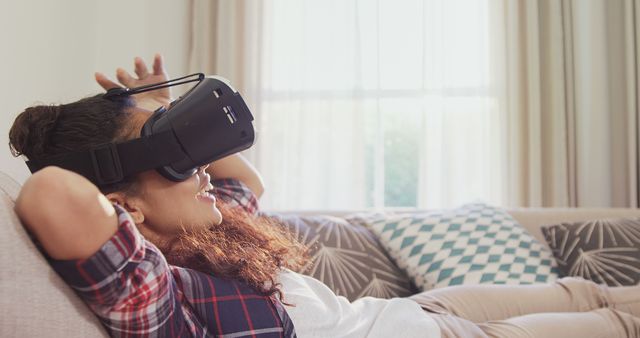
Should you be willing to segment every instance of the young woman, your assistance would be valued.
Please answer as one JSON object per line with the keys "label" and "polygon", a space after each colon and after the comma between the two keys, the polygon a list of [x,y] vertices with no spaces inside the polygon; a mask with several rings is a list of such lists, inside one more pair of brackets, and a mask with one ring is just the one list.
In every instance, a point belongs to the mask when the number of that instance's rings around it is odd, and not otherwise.
{"label": "young woman", "polygon": [[[201,167],[191,178],[181,182],[169,181],[154,170],[141,173],[120,183],[98,187],[80,175],[55,167],[48,167],[32,175],[25,183],[16,204],[16,211],[27,229],[32,233],[55,269],[81,296],[113,336],[194,337],[208,336],[321,337],[639,337],[640,330],[640,287],[609,288],[579,279],[566,278],[549,285],[511,286],[459,286],[428,291],[409,298],[382,299],[364,298],[350,303],[313,278],[292,272],[304,262],[304,249],[275,223],[256,214],[257,199],[263,192],[261,177],[248,162],[237,154]],[[153,110],[172,101],[169,88],[137,95],[133,98],[104,99],[100,94],[66,105],[30,107],[17,117],[10,131],[10,144],[14,154],[37,160],[86,149],[109,142],[120,142],[138,137],[142,126]],[[135,59],[135,77],[118,68],[117,79],[122,85],[133,87],[167,80],[160,55],[156,55],[151,72],[140,58]],[[96,74],[96,81],[106,89],[119,85],[101,74]]]}

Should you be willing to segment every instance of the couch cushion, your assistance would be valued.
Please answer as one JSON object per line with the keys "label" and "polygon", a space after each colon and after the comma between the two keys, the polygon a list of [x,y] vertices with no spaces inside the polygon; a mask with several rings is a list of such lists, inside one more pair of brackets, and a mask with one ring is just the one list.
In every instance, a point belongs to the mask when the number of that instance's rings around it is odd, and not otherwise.
{"label": "couch cushion", "polygon": [[550,282],[557,278],[557,273],[554,267],[555,263],[549,249],[537,240],[503,210],[482,204],[470,204],[454,210],[450,210],[413,214],[375,216],[365,220],[400,267],[406,270],[417,286],[423,290],[451,285],[468,284],[521,284]]}
{"label": "couch cushion", "polygon": [[84,304],[51,268],[29,238],[13,210],[15,200],[19,192],[20,186],[8,176],[0,172],[0,249],[2,253],[0,257],[0,337],[108,337],[98,320]]}
{"label": "couch cushion", "polygon": [[571,223],[564,223],[543,227],[542,231],[557,261],[562,276],[576,276],[612,286],[635,285],[640,282],[640,219],[600,219]]}
{"label": "couch cushion", "polygon": [[382,298],[403,297],[411,295],[417,291],[405,273],[394,264],[369,230],[357,224],[351,224],[342,218],[331,216],[319,216],[271,215],[276,217],[289,227],[299,240],[310,247],[310,261],[301,272],[322,281],[338,295],[341,295],[352,301],[361,297],[370,296]]}

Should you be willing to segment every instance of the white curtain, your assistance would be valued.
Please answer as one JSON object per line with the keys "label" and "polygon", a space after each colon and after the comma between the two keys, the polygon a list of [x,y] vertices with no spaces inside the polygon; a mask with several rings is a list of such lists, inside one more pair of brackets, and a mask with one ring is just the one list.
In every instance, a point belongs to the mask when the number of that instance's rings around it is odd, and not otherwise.
{"label": "white curtain", "polygon": [[415,0],[313,0],[221,1],[192,0],[191,69],[227,76],[247,100],[256,118],[257,144],[246,154],[261,172],[268,188],[261,205],[268,209],[354,209],[395,206],[430,208],[447,207],[477,199],[504,206],[635,206],[637,202],[637,106],[635,19],[636,2],[632,0],[609,1]]}

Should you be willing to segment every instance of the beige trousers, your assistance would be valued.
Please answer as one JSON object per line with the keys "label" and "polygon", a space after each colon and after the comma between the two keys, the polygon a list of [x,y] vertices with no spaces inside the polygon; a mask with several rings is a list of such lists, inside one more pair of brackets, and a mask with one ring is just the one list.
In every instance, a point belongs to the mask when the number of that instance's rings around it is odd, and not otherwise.
{"label": "beige trousers", "polygon": [[564,278],[550,284],[509,286],[511,285],[490,285],[456,286],[431,290],[410,297],[434,318],[441,328],[442,338],[465,337],[502,337],[509,338],[530,337],[551,338],[556,337],[567,338],[574,337],[587,338],[640,337],[640,286],[620,287],[606,287],[578,278]]}

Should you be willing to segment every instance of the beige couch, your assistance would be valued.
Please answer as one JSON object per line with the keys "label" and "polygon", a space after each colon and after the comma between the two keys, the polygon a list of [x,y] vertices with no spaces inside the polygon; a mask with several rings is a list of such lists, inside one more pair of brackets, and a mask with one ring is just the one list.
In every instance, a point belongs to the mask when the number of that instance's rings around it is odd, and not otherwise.
{"label": "beige couch", "polygon": [[[2,232],[0,239],[1,256],[0,283],[0,337],[107,337],[104,329],[83,303],[49,266],[30,240],[13,211],[14,202],[21,186],[0,171],[0,228]],[[540,225],[600,218],[640,216],[640,209],[542,209],[514,209],[509,212],[539,239],[543,241],[540,229]]]}

